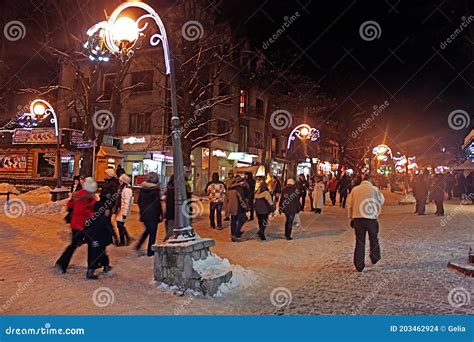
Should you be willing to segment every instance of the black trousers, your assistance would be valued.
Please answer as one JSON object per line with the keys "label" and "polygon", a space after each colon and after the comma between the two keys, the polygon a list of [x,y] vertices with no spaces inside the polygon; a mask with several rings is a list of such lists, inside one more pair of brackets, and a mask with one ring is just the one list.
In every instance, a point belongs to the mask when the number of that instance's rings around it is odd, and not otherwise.
{"label": "black trousers", "polygon": [[120,239],[120,243],[121,245],[125,245],[126,243],[126,238],[128,242],[130,239],[130,238],[125,226],[125,222],[116,221],[119,233]]}
{"label": "black trousers", "polygon": [[88,241],[88,269],[95,269],[106,266],[109,266],[109,259],[106,253],[106,246],[99,244],[98,241]]}
{"label": "black trousers", "polygon": [[305,191],[301,193],[301,211],[303,211],[305,206],[305,202],[307,193]]}
{"label": "black trousers", "polygon": [[210,225],[212,228],[216,228],[215,218],[217,215],[217,227],[221,228],[222,226],[222,214],[223,202],[211,202],[210,205]]}
{"label": "black trousers", "polygon": [[148,238],[148,242],[147,253],[148,256],[152,256],[155,254],[152,250],[152,246],[155,244],[158,226],[158,222],[154,221],[147,221],[143,222],[145,226],[145,230],[139,240],[136,249],[140,249],[145,240]]}
{"label": "black trousers", "polygon": [[72,238],[71,242],[66,248],[62,254],[56,262],[56,264],[60,266],[64,272],[65,271],[66,271],[73,255],[75,251],[80,245],[84,243],[84,241],[88,242],[89,239],[88,239],[86,234],[82,231],[72,230]]}
{"label": "black trousers", "polygon": [[376,219],[357,218],[353,220],[353,225],[355,232],[356,242],[354,256],[354,264],[357,270],[357,271],[361,272],[365,267],[365,246],[366,234],[368,233],[370,245],[370,259],[374,264],[378,262],[381,258],[381,253],[378,238],[379,225]]}
{"label": "black trousers", "polygon": [[345,208],[347,198],[348,194],[348,192],[347,191],[344,191],[340,192],[340,205],[343,207],[341,208]]}
{"label": "black trousers", "polygon": [[259,232],[263,235],[268,224],[268,218],[269,214],[257,214],[258,223],[259,227]]}
{"label": "black trousers", "polygon": [[436,205],[436,214],[443,215],[444,215],[444,211],[443,200],[436,200],[434,201]]}
{"label": "black trousers", "polygon": [[417,198],[416,201],[416,212],[420,215],[424,215],[425,213],[426,201],[426,197],[422,198]]}
{"label": "black trousers", "polygon": [[286,220],[285,223],[285,237],[290,238],[291,236],[293,224],[295,216],[295,214],[289,214],[285,213]]}
{"label": "black trousers", "polygon": [[330,192],[330,198],[333,206],[334,204],[335,206],[336,200],[336,192],[334,191],[335,192]]}

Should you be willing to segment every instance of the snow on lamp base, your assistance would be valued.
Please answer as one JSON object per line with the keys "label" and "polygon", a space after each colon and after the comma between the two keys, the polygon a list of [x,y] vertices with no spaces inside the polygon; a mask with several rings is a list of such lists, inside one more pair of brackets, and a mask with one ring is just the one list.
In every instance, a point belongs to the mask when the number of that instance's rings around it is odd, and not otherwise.
{"label": "snow on lamp base", "polygon": [[[163,283],[170,286],[176,286],[184,290],[190,289],[201,292],[206,295],[214,296],[217,292],[220,285],[229,282],[232,277],[232,272],[223,268],[220,272],[218,267],[213,267],[214,271],[206,270],[205,265],[207,260],[211,260],[210,247],[215,246],[215,241],[211,239],[196,239],[198,240],[177,244],[170,244],[154,245],[152,248],[154,252],[154,279],[159,283]],[[198,262],[201,267],[195,267]]]}

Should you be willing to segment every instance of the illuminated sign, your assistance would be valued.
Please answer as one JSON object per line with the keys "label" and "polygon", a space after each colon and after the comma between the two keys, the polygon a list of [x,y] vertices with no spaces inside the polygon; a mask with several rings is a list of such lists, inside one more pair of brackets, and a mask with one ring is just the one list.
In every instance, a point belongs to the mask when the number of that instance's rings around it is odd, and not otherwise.
{"label": "illuminated sign", "polygon": [[135,137],[131,136],[133,137],[128,137],[123,139],[123,144],[133,144],[142,143],[146,143],[146,138],[144,137]]}

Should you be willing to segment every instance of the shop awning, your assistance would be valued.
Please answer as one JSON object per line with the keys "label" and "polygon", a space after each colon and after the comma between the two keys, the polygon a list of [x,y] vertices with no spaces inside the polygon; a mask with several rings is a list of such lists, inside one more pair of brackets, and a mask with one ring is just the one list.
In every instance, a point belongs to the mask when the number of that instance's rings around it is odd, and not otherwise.
{"label": "shop awning", "polygon": [[123,155],[118,151],[116,147],[112,146],[101,145],[99,152],[97,154],[98,157],[114,157],[123,158]]}

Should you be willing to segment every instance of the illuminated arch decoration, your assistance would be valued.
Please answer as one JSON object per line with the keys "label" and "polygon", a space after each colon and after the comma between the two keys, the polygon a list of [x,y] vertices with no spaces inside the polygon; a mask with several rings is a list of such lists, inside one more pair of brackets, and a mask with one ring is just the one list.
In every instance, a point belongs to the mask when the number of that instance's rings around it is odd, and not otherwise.
{"label": "illuminated arch decoration", "polygon": [[384,144],[381,144],[379,145],[373,149],[373,153],[376,157],[379,160],[383,161],[387,161],[389,157],[393,159],[391,148]]}
{"label": "illuminated arch decoration", "polygon": [[291,145],[292,141],[296,140],[296,138],[300,139],[301,140],[309,140],[314,142],[315,141],[320,137],[320,131],[315,128],[313,128],[306,124],[301,124],[299,125],[293,129],[289,136],[287,145],[287,149],[289,149]]}
{"label": "illuminated arch decoration", "polygon": [[29,108],[29,112],[24,112],[20,105],[19,110],[19,115],[17,120],[21,127],[28,128],[34,128],[38,126],[39,121],[43,121],[50,116],[49,122],[54,125],[55,131],[55,136],[58,137],[59,133],[58,121],[57,116],[53,108],[50,103],[44,100],[40,99],[35,99],[30,103]]}

